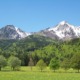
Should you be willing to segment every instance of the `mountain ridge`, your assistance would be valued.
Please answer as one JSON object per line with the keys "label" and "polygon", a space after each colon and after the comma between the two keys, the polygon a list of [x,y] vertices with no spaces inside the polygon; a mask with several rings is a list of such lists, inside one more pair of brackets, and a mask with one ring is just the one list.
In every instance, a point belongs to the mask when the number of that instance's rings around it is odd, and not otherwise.
{"label": "mountain ridge", "polygon": [[55,39],[63,40],[67,40],[76,38],[80,38],[80,27],[74,26],[65,21],[63,21],[61,22],[55,26],[51,28],[48,28],[39,32],[38,34],[49,37]]}
{"label": "mountain ridge", "polygon": [[0,29],[0,39],[21,39],[27,37],[29,35],[31,34],[29,33],[27,33],[23,31],[19,28],[18,28],[13,25],[6,25],[6,26]]}
{"label": "mountain ridge", "polygon": [[63,21],[59,23],[55,26],[48,28],[45,29],[38,32],[29,33],[25,32],[19,28],[18,28],[13,25],[7,25],[4,27],[0,29],[0,39],[22,39],[30,35],[35,35],[35,34],[47,37],[57,40],[68,40],[76,38],[80,38],[80,26],[77,26],[79,27],[70,24],[66,21]]}

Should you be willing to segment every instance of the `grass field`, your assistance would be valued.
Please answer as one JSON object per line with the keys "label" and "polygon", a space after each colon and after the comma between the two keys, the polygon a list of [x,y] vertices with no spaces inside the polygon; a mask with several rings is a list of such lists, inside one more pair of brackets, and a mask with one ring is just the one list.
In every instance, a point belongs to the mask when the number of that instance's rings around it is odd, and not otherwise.
{"label": "grass field", "polygon": [[35,67],[32,72],[29,67],[22,67],[20,71],[11,71],[7,69],[9,68],[5,68],[8,70],[6,72],[4,68],[0,73],[0,80],[80,80],[80,73],[71,72],[73,71],[71,69],[70,71],[65,73],[64,71],[60,72],[62,71],[60,70],[55,73],[51,71],[48,69],[46,69],[46,70],[42,72],[38,71]]}

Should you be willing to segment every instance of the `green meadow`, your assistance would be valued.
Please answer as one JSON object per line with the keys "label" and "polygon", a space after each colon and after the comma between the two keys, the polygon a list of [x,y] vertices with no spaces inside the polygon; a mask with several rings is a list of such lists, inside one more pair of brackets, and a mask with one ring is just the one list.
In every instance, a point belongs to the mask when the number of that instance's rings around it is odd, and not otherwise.
{"label": "green meadow", "polygon": [[67,71],[66,72],[62,69],[57,70],[55,73],[48,68],[46,68],[43,72],[39,71],[36,67],[33,67],[32,72],[30,68],[31,67],[21,67],[20,71],[11,71],[10,68],[7,67],[3,69],[2,70],[0,73],[0,80],[80,80],[80,73],[77,73],[77,71],[71,69]]}

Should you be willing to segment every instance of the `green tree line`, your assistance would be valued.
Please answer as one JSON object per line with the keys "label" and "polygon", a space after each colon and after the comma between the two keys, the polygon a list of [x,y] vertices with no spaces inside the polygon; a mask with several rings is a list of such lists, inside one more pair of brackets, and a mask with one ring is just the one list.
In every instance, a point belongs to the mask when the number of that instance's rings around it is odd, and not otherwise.
{"label": "green tree line", "polygon": [[[79,65],[80,65],[79,63],[80,59],[79,61],[80,57],[79,59],[80,53],[80,39],[76,39],[68,41],[61,42],[53,40],[53,39],[42,37],[44,36],[33,35],[35,36],[31,35],[33,36],[30,36],[27,38],[20,40],[14,41],[16,40],[11,41],[13,40],[9,41],[11,40],[6,40],[0,41],[1,42],[0,49],[0,55],[2,55],[7,59],[11,58],[10,57],[10,56],[14,56],[21,60],[21,64],[22,66],[35,65],[33,66],[37,65],[38,61],[42,59],[45,62],[46,66],[50,66],[51,64],[53,62],[56,62],[56,64],[53,66],[57,65],[57,60],[59,64],[58,66],[60,67],[58,68],[62,67],[66,70],[70,68],[78,69],[79,72]],[[54,61],[52,59],[56,60],[56,61]],[[29,64],[32,63],[34,64]],[[51,59],[52,61],[51,63]],[[51,69],[53,69],[52,67]],[[31,61],[33,62],[30,62]]]}

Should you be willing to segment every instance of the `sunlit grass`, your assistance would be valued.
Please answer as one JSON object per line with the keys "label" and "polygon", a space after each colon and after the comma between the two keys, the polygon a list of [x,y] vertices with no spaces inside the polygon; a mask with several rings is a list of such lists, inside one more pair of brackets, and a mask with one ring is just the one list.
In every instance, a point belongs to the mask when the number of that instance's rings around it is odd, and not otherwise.
{"label": "sunlit grass", "polygon": [[20,71],[11,71],[10,67],[7,67],[3,69],[2,70],[0,73],[0,80],[80,80],[80,73],[74,73],[76,72],[72,69],[71,69],[66,72],[64,71],[66,70],[60,69],[55,72],[55,73],[48,68],[50,67],[48,67],[42,72],[41,72],[35,67],[33,67],[32,72],[30,68],[31,67],[21,67]]}

